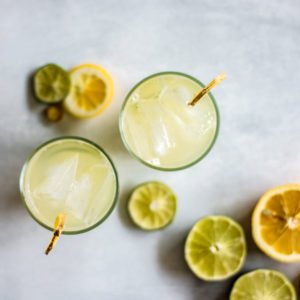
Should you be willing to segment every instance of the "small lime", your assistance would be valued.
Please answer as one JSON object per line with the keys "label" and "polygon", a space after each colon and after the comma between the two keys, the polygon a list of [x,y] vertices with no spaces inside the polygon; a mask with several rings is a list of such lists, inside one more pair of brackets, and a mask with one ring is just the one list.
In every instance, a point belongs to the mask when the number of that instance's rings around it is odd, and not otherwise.
{"label": "small lime", "polygon": [[129,199],[128,207],[129,213],[133,221],[136,225],[142,229],[147,230],[157,230],[165,227],[171,223],[175,215],[176,211],[176,196],[170,187],[160,182],[155,182],[150,182],[144,183],[135,188]]}

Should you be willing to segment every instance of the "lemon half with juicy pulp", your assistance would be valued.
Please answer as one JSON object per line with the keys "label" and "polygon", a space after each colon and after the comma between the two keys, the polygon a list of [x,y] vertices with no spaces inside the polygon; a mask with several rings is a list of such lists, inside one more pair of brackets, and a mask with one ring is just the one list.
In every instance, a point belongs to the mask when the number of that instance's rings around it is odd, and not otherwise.
{"label": "lemon half with juicy pulp", "polygon": [[295,289],[288,279],[282,274],[278,272],[273,270],[260,269],[247,273],[239,278],[238,278],[234,285],[230,295],[230,300],[293,300],[297,300]]}
{"label": "lemon half with juicy pulp", "polygon": [[252,232],[255,242],[262,251],[269,256],[277,260],[284,262],[300,262],[300,184],[288,184],[274,188],[268,191],[261,197],[254,210],[252,217]]}
{"label": "lemon half with juicy pulp", "polygon": [[129,198],[128,207],[129,214],[133,222],[139,227],[144,230],[156,230],[161,229],[165,227],[171,223],[175,216],[177,199],[175,194],[172,189],[163,183],[155,181],[144,183],[136,187]]}
{"label": "lemon half with juicy pulp", "polygon": [[244,232],[241,226],[236,222],[230,218],[225,216],[209,216],[199,220],[195,225],[194,225],[187,238],[185,245],[185,259],[189,267],[194,274],[202,280],[211,281],[218,281],[226,279],[235,274],[241,269],[244,263],[246,255],[246,244]]}
{"label": "lemon half with juicy pulp", "polygon": [[110,75],[100,66],[93,64],[83,64],[74,68],[70,71],[71,87],[70,91],[64,102],[65,109],[72,115],[78,118],[89,118],[97,116],[106,109],[111,102],[114,88],[113,85],[113,81]]}

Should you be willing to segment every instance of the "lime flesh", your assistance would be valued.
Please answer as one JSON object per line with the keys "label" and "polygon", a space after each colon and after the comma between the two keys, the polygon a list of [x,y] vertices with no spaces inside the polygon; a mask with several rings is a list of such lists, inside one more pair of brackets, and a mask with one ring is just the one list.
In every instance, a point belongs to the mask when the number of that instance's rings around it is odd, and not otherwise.
{"label": "lime flesh", "polygon": [[230,300],[297,300],[295,290],[293,286],[287,278],[282,274],[276,271],[272,270],[268,270],[260,269],[248,273],[240,277],[235,283],[231,292]]}
{"label": "lime flesh", "polygon": [[34,89],[35,95],[37,99],[44,103],[50,104],[57,103],[63,100],[67,96],[70,89],[70,81],[69,74],[65,70],[58,66],[54,64],[48,64],[38,69],[34,76]]}
{"label": "lime flesh", "polygon": [[240,270],[244,263],[246,255],[246,243],[243,229],[236,221],[224,216],[209,216],[199,220],[195,225],[194,225],[187,238],[185,246],[185,258],[188,265],[194,274],[201,279],[208,281],[214,281],[223,280],[235,274]]}
{"label": "lime flesh", "polygon": [[131,218],[136,225],[142,229],[147,230],[156,230],[161,229],[165,227],[171,223],[175,215],[176,211],[176,197],[173,191],[166,185],[160,182],[148,182],[138,186],[133,192],[130,197],[128,205],[128,210]]}

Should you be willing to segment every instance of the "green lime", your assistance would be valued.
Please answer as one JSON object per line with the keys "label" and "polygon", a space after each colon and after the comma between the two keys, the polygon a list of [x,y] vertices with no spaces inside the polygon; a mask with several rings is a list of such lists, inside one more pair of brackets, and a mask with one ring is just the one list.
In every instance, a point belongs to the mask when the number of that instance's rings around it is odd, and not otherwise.
{"label": "green lime", "polygon": [[142,229],[147,230],[155,230],[160,229],[165,227],[171,223],[175,215],[176,211],[176,196],[170,187],[160,182],[154,182],[147,182],[140,185],[135,188],[129,199],[128,207],[129,213],[133,221],[136,225]]}
{"label": "green lime", "polygon": [[194,274],[201,279],[209,281],[214,281],[223,280],[235,274],[240,270],[244,263],[246,255],[246,244],[244,232],[240,225],[229,217],[221,216],[209,216],[199,220],[195,225],[194,225],[187,238],[185,246],[185,258],[188,265]]}
{"label": "green lime", "polygon": [[293,286],[287,278],[282,274],[276,271],[272,270],[259,269],[248,273],[240,277],[235,283],[231,292],[230,296],[230,300],[295,300],[297,299],[295,290]]}
{"label": "green lime", "polygon": [[70,89],[70,79],[69,75],[65,70],[58,66],[54,64],[47,64],[36,71],[33,79],[34,89],[35,94],[38,100],[44,103],[51,104],[59,102],[63,100],[67,96]]}

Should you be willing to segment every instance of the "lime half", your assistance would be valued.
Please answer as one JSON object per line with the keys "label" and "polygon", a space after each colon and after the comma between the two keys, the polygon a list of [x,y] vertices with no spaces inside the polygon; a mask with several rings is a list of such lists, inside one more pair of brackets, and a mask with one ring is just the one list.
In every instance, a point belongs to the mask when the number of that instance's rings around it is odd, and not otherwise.
{"label": "lime half", "polygon": [[276,271],[272,270],[259,269],[248,273],[240,277],[235,283],[231,292],[230,300],[290,300],[296,300],[296,294],[295,290],[293,286],[287,278],[282,274]]}
{"label": "lime half", "polygon": [[246,255],[246,243],[243,229],[240,225],[229,217],[221,216],[209,216],[200,220],[194,225],[187,238],[185,246],[185,258],[188,265],[195,275],[203,280],[214,281],[223,280],[235,274],[240,270],[244,263]]}
{"label": "lime half", "polygon": [[160,182],[148,182],[142,184],[135,188],[129,199],[128,207],[129,213],[133,221],[136,225],[142,229],[147,230],[155,230],[160,229],[165,227],[171,223],[175,215],[176,211],[176,196],[170,187]]}
{"label": "lime half", "polygon": [[33,78],[34,84],[34,91],[37,99],[44,103],[51,104],[59,102],[63,100],[67,96],[70,89],[70,81],[69,74],[65,70],[58,66],[54,64],[48,64],[38,69]]}

